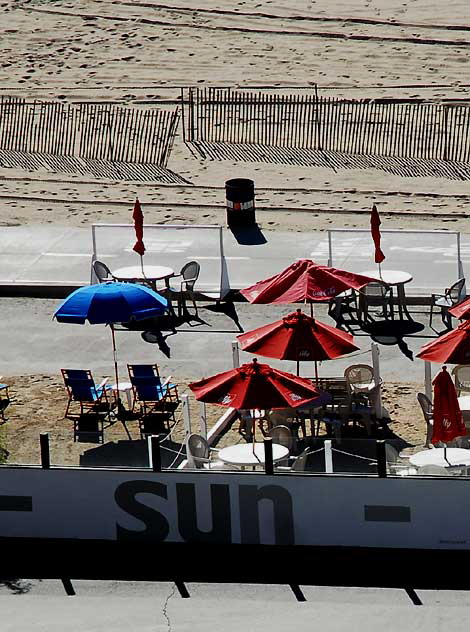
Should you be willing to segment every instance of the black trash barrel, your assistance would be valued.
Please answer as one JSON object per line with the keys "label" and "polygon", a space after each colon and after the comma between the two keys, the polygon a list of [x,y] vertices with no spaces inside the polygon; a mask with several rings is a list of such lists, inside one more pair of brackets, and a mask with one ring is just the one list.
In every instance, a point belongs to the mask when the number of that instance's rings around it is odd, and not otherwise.
{"label": "black trash barrel", "polygon": [[255,212],[254,189],[254,183],[251,179],[238,178],[225,181],[227,213],[227,222],[228,226],[248,226],[256,224]]}

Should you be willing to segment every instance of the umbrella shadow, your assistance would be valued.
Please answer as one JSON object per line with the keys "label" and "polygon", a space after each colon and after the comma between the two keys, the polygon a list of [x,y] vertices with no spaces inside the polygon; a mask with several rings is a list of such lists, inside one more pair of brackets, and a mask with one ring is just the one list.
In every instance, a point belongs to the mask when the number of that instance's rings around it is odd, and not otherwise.
{"label": "umbrella shadow", "polygon": [[[145,439],[110,441],[109,442],[89,449],[83,452],[80,456],[80,466],[89,467],[130,467],[149,468],[149,462],[148,445]],[[185,452],[181,449],[183,445],[167,439],[161,443],[161,459],[163,468],[168,468],[171,464],[174,468],[178,463],[174,463],[176,454],[181,450],[181,454],[180,461],[185,458]]]}
{"label": "umbrella shadow", "polygon": [[418,322],[411,320],[373,320],[373,319],[361,324],[362,330],[370,336],[372,340],[380,344],[389,346],[396,345],[401,352],[408,358],[413,361],[413,353],[409,348],[404,338],[416,334],[424,329],[424,325]]}
{"label": "umbrella shadow", "polygon": [[222,313],[231,319],[235,324],[240,332],[243,332],[244,330],[239,320],[235,305],[233,301],[225,301],[214,304],[204,305],[204,309],[205,309],[214,313]]}

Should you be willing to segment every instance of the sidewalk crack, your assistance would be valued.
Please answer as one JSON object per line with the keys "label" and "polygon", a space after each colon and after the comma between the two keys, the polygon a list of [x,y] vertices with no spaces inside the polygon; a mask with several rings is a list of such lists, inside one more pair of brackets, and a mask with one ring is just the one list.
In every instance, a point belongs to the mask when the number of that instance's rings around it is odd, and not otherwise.
{"label": "sidewalk crack", "polygon": [[170,599],[174,596],[176,589],[176,584],[173,584],[173,587],[170,593],[167,597],[163,605],[162,609],[162,613],[165,618],[167,622],[167,632],[171,632],[171,622],[167,612],[168,606]]}

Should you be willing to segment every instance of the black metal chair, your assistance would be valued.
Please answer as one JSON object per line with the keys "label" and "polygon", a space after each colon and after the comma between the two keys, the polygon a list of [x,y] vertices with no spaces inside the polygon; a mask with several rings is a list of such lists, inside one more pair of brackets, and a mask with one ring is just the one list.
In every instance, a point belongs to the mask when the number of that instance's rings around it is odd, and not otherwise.
{"label": "black metal chair", "polygon": [[187,300],[191,300],[193,304],[195,312],[195,316],[198,317],[198,312],[194,288],[200,272],[200,264],[195,261],[190,261],[181,268],[180,273],[175,277],[181,277],[180,285],[179,289],[171,288],[171,293],[176,295],[177,301],[178,317],[188,313],[187,304]]}
{"label": "black metal chair", "polygon": [[104,263],[98,260],[95,260],[92,265],[95,274],[97,278],[99,283],[103,283],[109,281],[114,281],[115,279],[110,270]]}
{"label": "black metal chair", "polygon": [[434,307],[439,307],[441,310],[441,319],[448,329],[452,329],[452,316],[450,315],[448,310],[459,302],[462,298],[461,294],[465,285],[465,278],[461,278],[450,287],[445,290],[444,294],[431,294],[431,304],[429,326],[432,326],[432,320]]}
{"label": "black metal chair", "polygon": [[394,319],[393,300],[393,295],[392,288],[387,284],[381,281],[375,281],[366,285],[361,291],[359,295],[359,320],[363,322],[370,319],[369,310],[370,307],[379,307],[383,309],[379,315],[388,318]]}

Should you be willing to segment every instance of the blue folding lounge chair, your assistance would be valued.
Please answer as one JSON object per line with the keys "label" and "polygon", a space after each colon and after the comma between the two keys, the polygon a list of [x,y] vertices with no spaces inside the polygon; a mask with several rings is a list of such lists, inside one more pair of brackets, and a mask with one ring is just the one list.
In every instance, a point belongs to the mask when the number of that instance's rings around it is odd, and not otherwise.
{"label": "blue folding lounge chair", "polygon": [[90,370],[66,369],[61,369],[62,374],[69,398],[64,417],[68,417],[72,403],[78,403],[80,407],[80,416],[87,412],[97,412],[101,410],[109,410],[110,403],[108,398],[108,394],[111,389],[110,385],[106,384],[108,378],[105,378],[97,387]]}
{"label": "blue folding lounge chair", "polygon": [[128,365],[128,370],[133,389],[133,397],[134,395],[132,410],[134,410],[137,403],[139,403],[141,410],[141,416],[145,417],[154,412],[167,413],[175,420],[174,413],[180,401],[178,393],[177,385],[169,382],[169,378],[163,382],[156,364],[148,364],[144,365]]}

